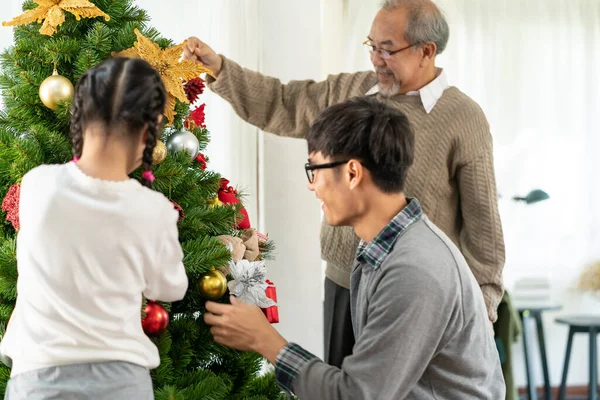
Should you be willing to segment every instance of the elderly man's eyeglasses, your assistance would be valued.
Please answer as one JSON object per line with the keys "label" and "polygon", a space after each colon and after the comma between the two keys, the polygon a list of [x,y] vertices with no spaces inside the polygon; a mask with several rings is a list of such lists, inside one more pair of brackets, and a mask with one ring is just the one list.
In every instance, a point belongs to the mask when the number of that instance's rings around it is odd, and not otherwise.
{"label": "elderly man's eyeglasses", "polygon": [[348,162],[350,160],[346,160],[344,161],[338,161],[329,163],[319,164],[314,164],[306,163],[305,165],[305,169],[307,177],[309,181],[309,183],[314,183],[314,171],[319,169],[323,169],[332,168],[342,165]]}
{"label": "elderly man's eyeglasses", "polygon": [[378,53],[381,58],[385,60],[389,59],[394,55],[415,46],[414,44],[407,46],[397,50],[392,51],[390,50],[379,49],[368,39],[362,44],[364,45],[368,48],[370,53],[373,55],[373,54]]}

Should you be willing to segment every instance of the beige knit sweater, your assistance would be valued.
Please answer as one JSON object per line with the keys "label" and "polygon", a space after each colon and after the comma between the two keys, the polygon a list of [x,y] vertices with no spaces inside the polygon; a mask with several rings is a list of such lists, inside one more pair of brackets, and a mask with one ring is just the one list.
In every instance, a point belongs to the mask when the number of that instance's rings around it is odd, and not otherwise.
{"label": "beige knit sweater", "polygon": [[[496,319],[496,309],[503,294],[502,272],[505,258],[503,236],[497,205],[497,196],[492,154],[492,139],[486,118],[478,105],[455,87],[449,87],[429,114],[426,113],[418,96],[399,95],[389,98],[377,95],[380,100],[392,105],[407,115],[416,132],[415,163],[408,172],[405,195],[418,198],[428,217],[458,245],[481,287],[491,321]],[[321,111],[327,107],[353,97],[364,95],[377,81],[374,72],[332,75],[324,81],[292,81],[284,85],[279,80],[245,69],[224,57],[222,70],[217,81],[209,78],[209,87],[230,103],[241,118],[265,131],[288,137],[305,138],[310,125]],[[327,263],[326,275],[338,284],[347,288],[356,250],[359,240],[350,227],[331,227],[323,223],[321,231],[321,245],[322,257]]]}

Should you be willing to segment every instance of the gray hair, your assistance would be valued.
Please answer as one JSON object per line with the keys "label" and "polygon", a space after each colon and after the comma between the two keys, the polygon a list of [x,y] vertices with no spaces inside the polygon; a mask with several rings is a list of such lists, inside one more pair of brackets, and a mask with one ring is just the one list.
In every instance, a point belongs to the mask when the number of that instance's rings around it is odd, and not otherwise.
{"label": "gray hair", "polygon": [[406,40],[412,45],[416,45],[431,42],[435,43],[437,49],[436,54],[441,54],[446,47],[449,37],[449,26],[442,12],[432,0],[384,0],[382,4],[382,8],[390,10],[401,8],[408,11],[408,22],[404,34]]}

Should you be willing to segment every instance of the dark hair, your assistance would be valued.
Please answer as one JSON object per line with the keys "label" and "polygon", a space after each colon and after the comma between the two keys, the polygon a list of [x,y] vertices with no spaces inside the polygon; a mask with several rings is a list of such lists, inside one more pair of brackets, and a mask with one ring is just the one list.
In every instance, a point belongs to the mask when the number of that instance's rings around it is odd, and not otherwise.
{"label": "dark hair", "polygon": [[328,108],[321,113],[311,127],[308,136],[308,146],[309,152],[320,152],[324,156],[339,161],[346,159],[357,159],[368,169],[376,186],[384,192],[389,193],[395,193],[403,191],[408,169],[412,165],[414,157],[414,133],[407,117],[401,112],[377,100],[373,97],[358,97],[335,105]]}
{"label": "dark hair", "polygon": [[[131,134],[138,134],[147,124],[147,137],[142,162],[142,167],[144,171],[150,170],[152,165],[152,154],[158,138],[159,130],[158,117],[163,113],[166,100],[166,92],[159,73],[148,63],[142,59],[117,57],[109,59],[89,70],[81,77],[77,85],[72,106],[71,133],[74,157],[80,157],[83,146],[83,133],[88,123],[101,123],[106,127],[108,132],[115,130]],[[151,187],[151,181],[142,177],[142,182],[146,187]]]}

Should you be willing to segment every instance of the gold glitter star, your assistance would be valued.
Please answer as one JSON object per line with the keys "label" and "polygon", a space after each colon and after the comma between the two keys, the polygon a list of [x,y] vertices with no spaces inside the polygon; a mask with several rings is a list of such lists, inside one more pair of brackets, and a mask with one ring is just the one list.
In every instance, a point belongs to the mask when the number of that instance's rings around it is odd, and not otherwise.
{"label": "gold glitter star", "polygon": [[116,56],[140,58],[146,61],[160,73],[163,83],[168,94],[165,109],[165,116],[171,125],[174,119],[176,99],[178,99],[182,102],[189,103],[184,91],[183,82],[197,77],[204,72],[209,72],[211,71],[201,64],[186,60],[180,61],[179,60],[187,42],[162,50],[156,43],[144,36],[136,28],[135,32],[138,39],[132,48],[123,51],[112,55]]}
{"label": "gold glitter star", "polygon": [[27,11],[8,22],[3,22],[2,26],[17,26],[29,24],[34,22],[43,23],[39,33],[46,35],[51,36],[56,32],[56,28],[65,22],[65,11],[75,15],[77,20],[84,18],[104,17],[106,21],[110,20],[110,16],[105,13],[92,3],[87,0],[33,0],[39,6]]}

